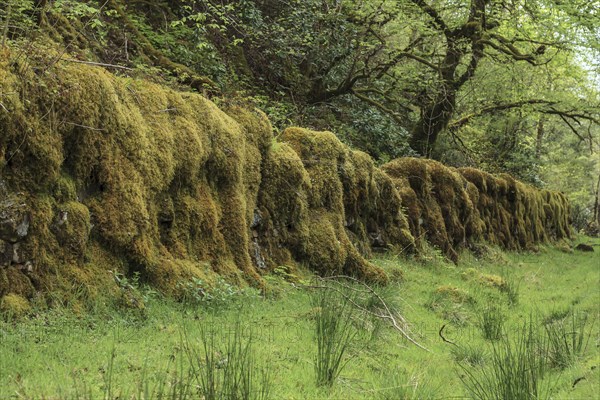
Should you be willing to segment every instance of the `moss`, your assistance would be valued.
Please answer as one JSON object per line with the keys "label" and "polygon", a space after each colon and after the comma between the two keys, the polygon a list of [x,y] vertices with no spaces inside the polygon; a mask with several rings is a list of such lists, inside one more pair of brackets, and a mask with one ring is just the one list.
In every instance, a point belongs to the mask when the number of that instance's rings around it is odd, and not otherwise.
{"label": "moss", "polygon": [[264,252],[270,256],[266,258],[267,266],[271,269],[283,264],[287,265],[299,258],[302,251],[302,245],[309,232],[308,219],[308,192],[311,186],[310,178],[297,154],[287,143],[273,143],[269,149],[264,161],[258,203],[259,212],[257,213],[252,235],[256,238]]}
{"label": "moss", "polygon": [[465,243],[464,220],[470,216],[471,210],[467,203],[468,197],[464,191],[456,174],[441,164],[434,161],[411,158],[405,158],[392,161],[384,166],[384,170],[396,180],[398,185],[409,184],[412,191],[403,196],[404,205],[412,216],[413,220],[411,225],[414,229],[413,236],[418,237],[423,236],[432,244],[442,250],[445,256],[455,262],[459,259],[457,249]]}
{"label": "moss", "polygon": [[61,205],[57,211],[55,220],[52,226],[55,236],[60,246],[67,247],[65,252],[73,255],[78,258],[82,258],[85,252],[91,229],[90,214],[88,208],[84,205],[78,202],[73,201]]}
{"label": "moss", "polygon": [[[366,261],[359,251],[369,254],[371,242],[370,234],[378,235],[379,231],[386,232],[378,226],[378,222],[387,219],[392,232],[390,220],[406,226],[401,216],[399,197],[395,194],[396,208],[385,209],[379,199],[382,192],[394,190],[390,180],[376,179],[376,170],[372,160],[366,154],[349,150],[331,132],[317,132],[299,128],[289,128],[284,131],[280,138],[294,150],[302,162],[310,181],[306,195],[307,221],[299,224],[305,228],[300,232],[305,240],[299,240],[301,247],[298,260],[304,260],[314,269],[323,274],[343,273],[371,281],[384,282],[388,279],[382,270]],[[392,218],[383,216],[388,212],[392,212]],[[394,196],[388,193],[388,198]]]}
{"label": "moss", "polygon": [[31,281],[30,277],[26,274],[26,270],[22,270],[20,266],[10,266],[8,267],[3,267],[0,271],[0,295],[6,295],[10,293],[16,294],[28,298],[32,297],[35,293],[35,289]]}
{"label": "moss", "polygon": [[472,302],[474,301],[473,297],[464,290],[454,286],[447,285],[443,285],[436,288],[435,293],[436,298],[440,301],[445,300],[457,304],[462,304]]}
{"label": "moss", "polygon": [[464,279],[474,281],[484,286],[495,288],[501,290],[505,290],[507,286],[506,281],[502,277],[498,275],[481,273],[481,272],[474,268],[468,268],[460,274]]}
{"label": "moss", "polygon": [[31,310],[31,306],[28,300],[21,296],[17,294],[12,293],[1,297],[0,302],[0,314],[8,318],[21,318],[27,315]]}
{"label": "moss", "polygon": [[64,203],[77,200],[77,191],[75,183],[73,179],[69,175],[65,174],[61,174],[56,180],[51,191],[53,197],[56,201],[60,203]]}

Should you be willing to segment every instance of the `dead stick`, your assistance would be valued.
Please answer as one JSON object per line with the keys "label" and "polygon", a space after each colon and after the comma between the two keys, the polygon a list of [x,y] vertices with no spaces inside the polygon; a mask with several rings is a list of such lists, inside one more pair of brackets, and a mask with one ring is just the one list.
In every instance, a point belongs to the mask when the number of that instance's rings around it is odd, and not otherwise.
{"label": "dead stick", "polygon": [[85,61],[73,59],[60,59],[63,61],[77,63],[95,66],[120,69],[126,70],[133,71],[133,69],[125,66],[111,64],[94,62],[89,61]]}

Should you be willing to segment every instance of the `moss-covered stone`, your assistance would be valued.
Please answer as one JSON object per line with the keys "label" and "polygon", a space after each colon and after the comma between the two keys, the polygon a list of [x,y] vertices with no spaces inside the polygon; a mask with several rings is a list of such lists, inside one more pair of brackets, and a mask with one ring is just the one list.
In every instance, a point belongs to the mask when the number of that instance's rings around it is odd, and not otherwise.
{"label": "moss-covered stone", "polygon": [[27,315],[31,310],[31,306],[28,300],[17,294],[11,293],[4,296],[0,299],[0,314],[7,318],[11,318],[18,319],[23,317]]}

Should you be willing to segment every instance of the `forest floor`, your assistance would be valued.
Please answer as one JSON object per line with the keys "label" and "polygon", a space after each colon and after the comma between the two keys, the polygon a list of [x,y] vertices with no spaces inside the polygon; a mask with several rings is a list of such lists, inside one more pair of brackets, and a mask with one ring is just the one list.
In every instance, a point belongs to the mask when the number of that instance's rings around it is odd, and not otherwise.
{"label": "forest floor", "polygon": [[[514,396],[522,383],[539,398],[574,399],[597,398],[600,388],[600,239],[581,237],[576,241],[594,245],[595,252],[567,251],[545,246],[536,253],[508,253],[492,249],[479,257],[465,252],[459,266],[449,263],[431,249],[418,261],[384,254],[372,261],[387,270],[395,281],[384,288],[377,288],[377,296],[408,321],[412,337],[429,351],[414,346],[386,321],[362,310],[381,313],[381,304],[369,305],[352,293],[366,293],[363,286],[347,284],[324,290],[315,286],[333,286],[308,276],[295,276],[281,269],[267,279],[272,290],[266,298],[251,290],[240,291],[224,283],[209,291],[201,288],[201,282],[186,283],[190,296],[184,304],[165,299],[137,282],[120,279],[124,290],[135,290],[146,306],[126,311],[98,300],[95,311],[78,315],[69,306],[40,311],[25,320],[0,319],[0,399],[183,399],[187,398],[360,399],[484,398]],[[316,328],[328,318],[326,307],[332,307],[334,329],[320,337]],[[318,386],[315,365],[325,365],[325,377]],[[335,370],[337,350],[345,350],[339,359],[341,369]],[[326,350],[318,358],[318,337]],[[502,372],[502,360],[509,360],[509,371]],[[335,339],[331,347],[327,347],[327,337]],[[538,363],[536,368],[529,368],[527,362]],[[327,365],[327,354],[333,362]]]}

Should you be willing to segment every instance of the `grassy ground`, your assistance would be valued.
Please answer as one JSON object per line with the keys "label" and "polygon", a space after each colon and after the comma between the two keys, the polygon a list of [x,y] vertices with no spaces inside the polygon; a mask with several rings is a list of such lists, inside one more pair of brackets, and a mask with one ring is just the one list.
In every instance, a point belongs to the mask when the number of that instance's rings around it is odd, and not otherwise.
{"label": "grassy ground", "polygon": [[[168,301],[143,288],[123,287],[146,301],[146,310],[114,311],[112,306],[97,305],[97,313],[77,316],[67,308],[44,311],[26,320],[0,322],[0,398],[51,399],[92,398],[123,399],[160,398],[159,393],[171,393],[173,398],[199,398],[198,390],[227,371],[230,377],[242,371],[239,382],[254,391],[252,398],[331,399],[465,398],[470,396],[463,383],[471,372],[486,371],[494,365],[494,349],[498,350],[505,339],[514,341],[525,320],[534,322],[536,334],[547,343],[546,327],[587,317],[587,322],[567,329],[560,338],[569,340],[580,331],[584,332],[582,348],[560,366],[551,350],[543,353],[549,364],[540,385],[543,398],[580,399],[595,398],[600,391],[600,246],[599,239],[580,238],[583,242],[596,244],[594,253],[565,252],[552,248],[542,248],[538,254],[491,251],[479,258],[465,253],[459,266],[448,263],[431,251],[425,260],[413,261],[386,255],[374,261],[396,278],[396,282],[380,291],[381,296],[409,321],[416,340],[431,351],[424,351],[411,344],[387,324],[357,310],[351,322],[350,342],[342,358],[343,368],[331,385],[317,386],[315,374],[315,325],[322,315],[324,305],[315,303],[315,293],[323,290],[302,288],[302,282],[288,283],[285,271],[269,279],[278,292],[266,300],[250,290],[241,293],[226,285],[211,293],[211,300],[190,283],[190,304],[184,305]],[[486,311],[491,323],[504,319],[500,340],[485,339],[480,325]],[[231,368],[236,362],[241,366],[238,372]],[[488,335],[495,336],[488,324]]]}

